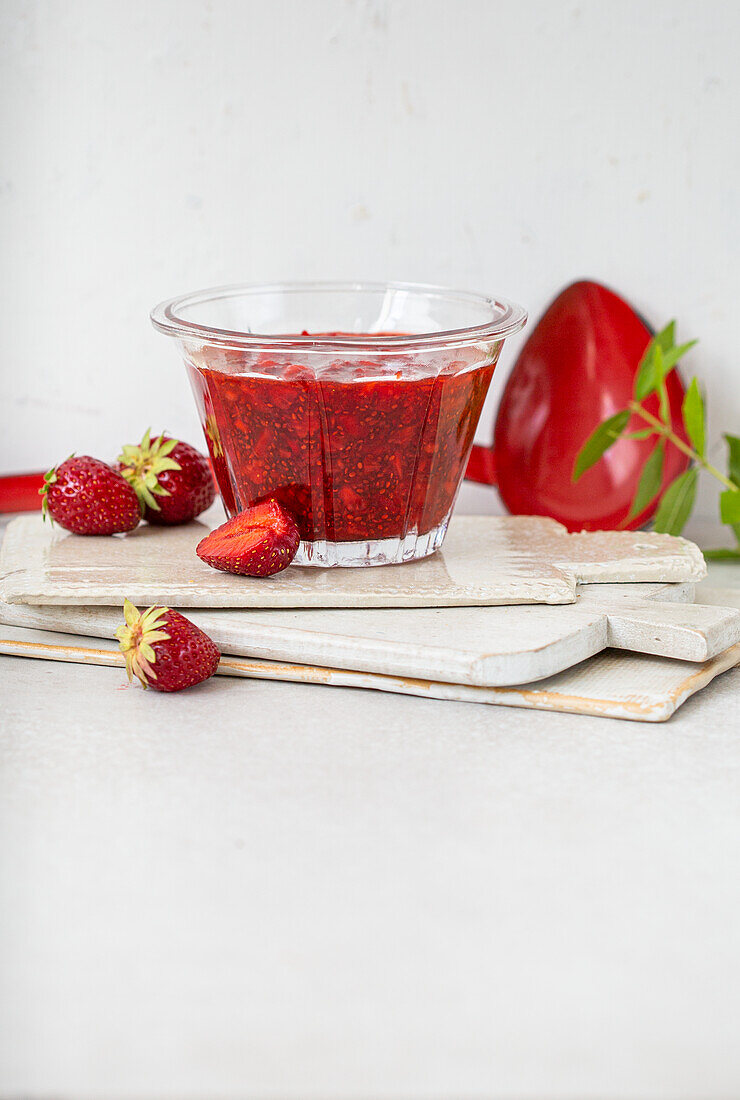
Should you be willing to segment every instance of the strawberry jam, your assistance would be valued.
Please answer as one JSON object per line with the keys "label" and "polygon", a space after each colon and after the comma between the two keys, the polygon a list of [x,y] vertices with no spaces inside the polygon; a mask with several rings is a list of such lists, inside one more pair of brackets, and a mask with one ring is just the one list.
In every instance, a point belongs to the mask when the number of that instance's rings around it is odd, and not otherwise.
{"label": "strawberry jam", "polygon": [[455,499],[500,348],[500,343],[408,355],[390,355],[365,361],[359,356],[340,358],[337,352],[283,356],[206,346],[188,357],[188,366],[217,482],[226,508],[231,515],[264,498],[273,497],[294,512],[303,541],[353,542],[403,538],[444,528]]}

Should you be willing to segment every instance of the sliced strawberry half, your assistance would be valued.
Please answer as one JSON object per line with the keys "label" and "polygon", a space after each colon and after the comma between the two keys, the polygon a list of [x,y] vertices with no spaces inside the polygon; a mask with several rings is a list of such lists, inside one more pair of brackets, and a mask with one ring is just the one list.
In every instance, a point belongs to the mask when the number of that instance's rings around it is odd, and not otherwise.
{"label": "sliced strawberry half", "polygon": [[195,551],[201,559],[213,568],[231,573],[259,577],[270,576],[283,570],[291,563],[297,551],[300,540],[298,527],[292,514],[274,499],[269,499],[245,510],[215,529],[198,544]]}

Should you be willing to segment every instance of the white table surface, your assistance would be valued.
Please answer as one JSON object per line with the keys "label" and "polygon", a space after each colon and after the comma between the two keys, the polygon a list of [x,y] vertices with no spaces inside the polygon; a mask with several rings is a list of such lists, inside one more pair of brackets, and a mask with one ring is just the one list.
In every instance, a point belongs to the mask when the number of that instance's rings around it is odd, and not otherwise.
{"label": "white table surface", "polygon": [[[726,673],[663,726],[434,701],[369,692],[222,678],[173,697],[126,687],[118,670],[2,657],[0,661],[0,1096],[58,1100],[426,1098],[736,1098],[740,1084],[740,670]],[[710,583],[740,586],[740,567],[714,566]]]}

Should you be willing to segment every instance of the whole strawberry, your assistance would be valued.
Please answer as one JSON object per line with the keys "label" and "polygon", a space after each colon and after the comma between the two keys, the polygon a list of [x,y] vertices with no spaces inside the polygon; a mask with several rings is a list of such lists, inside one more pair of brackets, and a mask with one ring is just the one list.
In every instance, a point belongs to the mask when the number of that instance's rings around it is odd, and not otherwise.
{"label": "whole strawberry", "polygon": [[148,429],[139,445],[125,445],[118,459],[118,470],[135,490],[140,501],[143,516],[150,524],[175,525],[189,522],[213,503],[216,490],[207,458],[188,444],[162,434],[153,440]]}
{"label": "whole strawberry", "polygon": [[219,650],[209,637],[182,614],[166,607],[152,606],[142,613],[126,598],[123,608],[125,621],[115,632],[124,655],[129,682],[136,676],[145,688],[149,686],[164,692],[178,691],[206,680],[216,672],[220,658]]}
{"label": "whole strawberry", "polygon": [[289,511],[272,498],[245,510],[216,528],[197,545],[196,552],[201,559],[213,568],[232,573],[261,577],[275,574],[288,566],[297,552],[300,536],[295,520]]}
{"label": "whole strawberry", "polygon": [[80,535],[108,535],[132,531],[141,521],[141,511],[137,495],[125,479],[109,465],[93,457],[73,455],[46,473],[43,487],[39,491],[42,496],[42,514],[67,530]]}

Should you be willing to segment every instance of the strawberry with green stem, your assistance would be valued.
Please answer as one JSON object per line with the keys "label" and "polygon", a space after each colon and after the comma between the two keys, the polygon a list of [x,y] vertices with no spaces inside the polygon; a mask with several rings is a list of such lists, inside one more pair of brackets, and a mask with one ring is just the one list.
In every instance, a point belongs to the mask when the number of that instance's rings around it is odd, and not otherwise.
{"label": "strawberry with green stem", "polygon": [[149,428],[138,445],[124,445],[118,460],[118,469],[134,489],[139,499],[143,518],[155,525],[174,525],[189,522],[211,505],[215,497],[215,486],[208,461],[202,454],[186,443],[162,434],[152,440]]}
{"label": "strawberry with green stem", "polygon": [[211,639],[191,621],[177,611],[161,606],[151,606],[142,613],[126,598],[123,608],[125,621],[115,632],[125,658],[129,683],[135,675],[143,686],[164,692],[178,691],[204,681],[216,672],[221,654]]}
{"label": "strawberry with green stem", "polygon": [[42,515],[72,533],[88,536],[120,534],[133,530],[140,523],[141,513],[136,493],[124,478],[108,464],[87,455],[71,456],[45,474],[43,487],[39,490],[42,500]]}

